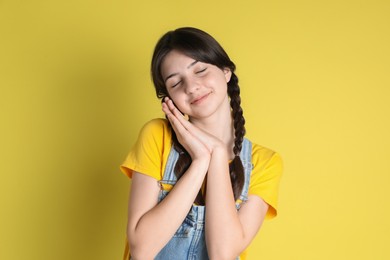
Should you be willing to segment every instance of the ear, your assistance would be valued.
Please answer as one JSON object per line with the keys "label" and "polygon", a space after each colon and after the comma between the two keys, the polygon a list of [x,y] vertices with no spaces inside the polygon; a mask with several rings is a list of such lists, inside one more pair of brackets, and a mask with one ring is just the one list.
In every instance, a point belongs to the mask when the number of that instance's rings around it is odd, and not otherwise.
{"label": "ear", "polygon": [[229,82],[231,78],[232,73],[230,69],[226,67],[226,68],[223,69],[223,71],[225,75],[226,82]]}

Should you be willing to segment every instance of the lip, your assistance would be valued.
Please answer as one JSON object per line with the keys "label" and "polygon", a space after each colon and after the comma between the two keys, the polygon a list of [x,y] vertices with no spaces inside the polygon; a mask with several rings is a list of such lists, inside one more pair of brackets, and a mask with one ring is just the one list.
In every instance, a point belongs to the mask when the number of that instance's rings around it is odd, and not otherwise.
{"label": "lip", "polygon": [[207,100],[207,98],[210,94],[211,93],[207,93],[207,94],[200,96],[191,101],[191,104],[196,105],[202,103],[206,98]]}

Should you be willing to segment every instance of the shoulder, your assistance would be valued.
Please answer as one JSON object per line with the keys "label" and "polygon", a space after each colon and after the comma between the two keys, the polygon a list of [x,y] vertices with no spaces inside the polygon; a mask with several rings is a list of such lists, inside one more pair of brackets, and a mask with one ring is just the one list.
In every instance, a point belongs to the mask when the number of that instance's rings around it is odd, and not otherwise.
{"label": "shoulder", "polygon": [[160,118],[156,118],[145,123],[139,133],[139,135],[137,140],[131,149],[125,161],[121,166],[123,172],[130,177],[132,177],[132,172],[134,171],[148,175],[158,180],[161,179],[162,166],[163,166],[170,149],[171,133],[167,120]]}
{"label": "shoulder", "polygon": [[153,137],[151,138],[163,139],[171,135],[171,131],[167,120],[162,118],[155,118],[145,123],[142,128],[140,132],[140,137],[141,139],[146,137],[148,138]]}
{"label": "shoulder", "polygon": [[278,194],[279,186],[283,170],[283,163],[281,157],[278,153],[273,150],[263,146],[253,143],[252,144],[252,161],[253,167],[251,175],[249,193],[250,194],[256,195],[263,199],[270,207],[267,213],[266,217],[267,219],[275,217],[277,214],[277,206]]}
{"label": "shoulder", "polygon": [[251,183],[253,180],[253,184],[259,183],[270,184],[274,182],[278,183],[282,175],[283,171],[283,162],[281,157],[278,153],[271,149],[258,144],[252,143],[252,167],[253,165],[251,176]]}
{"label": "shoulder", "polygon": [[252,142],[252,162],[256,168],[262,167],[266,166],[270,164],[276,164],[280,165],[282,164],[282,160],[280,154],[271,149],[258,144]]}
{"label": "shoulder", "polygon": [[168,131],[169,126],[168,122],[166,119],[160,118],[154,118],[144,124],[142,128],[142,131],[159,131],[167,129]]}
{"label": "shoulder", "polygon": [[274,158],[276,158],[281,161],[281,158],[279,154],[272,149],[266,147],[252,142],[252,160],[258,162],[266,162]]}

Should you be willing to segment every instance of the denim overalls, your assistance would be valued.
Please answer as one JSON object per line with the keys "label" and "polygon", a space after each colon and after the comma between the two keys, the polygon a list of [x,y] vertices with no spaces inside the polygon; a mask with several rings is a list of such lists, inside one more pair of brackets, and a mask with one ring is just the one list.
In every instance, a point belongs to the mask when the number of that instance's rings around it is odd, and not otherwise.
{"label": "denim overalls", "polygon": [[[209,260],[205,240],[205,206],[193,205],[185,219],[171,240],[167,244],[158,254],[155,259],[158,260]],[[240,155],[240,157],[243,163],[245,174],[245,180],[243,189],[240,197],[236,204],[237,211],[240,207],[240,203],[247,200],[248,189],[250,180],[250,176],[252,169],[251,155],[252,151],[252,144],[248,139],[244,138]],[[179,155],[177,151],[172,148],[169,154],[163,178],[160,182],[160,186],[167,185],[174,185],[177,180],[176,176],[174,173],[174,167]],[[164,199],[168,192],[168,191],[162,189],[159,196],[159,202]],[[240,259],[238,256],[236,259]]]}

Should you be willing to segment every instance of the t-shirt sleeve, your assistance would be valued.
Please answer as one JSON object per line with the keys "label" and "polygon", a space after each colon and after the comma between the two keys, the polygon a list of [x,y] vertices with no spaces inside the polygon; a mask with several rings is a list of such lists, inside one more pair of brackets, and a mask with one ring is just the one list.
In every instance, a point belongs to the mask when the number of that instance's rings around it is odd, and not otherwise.
{"label": "t-shirt sleeve", "polygon": [[282,160],[279,154],[272,151],[268,149],[262,147],[256,146],[252,152],[252,160],[254,167],[251,176],[249,191],[249,195],[256,195],[263,199],[269,206],[265,219],[271,219],[277,215],[277,204],[278,200],[279,186],[283,168]]}
{"label": "t-shirt sleeve", "polygon": [[147,175],[156,179],[157,180],[161,180],[161,172],[164,153],[164,134],[166,133],[167,123],[162,119],[153,119],[144,125],[139,134],[138,138],[136,142],[131,149],[128,155],[123,163],[120,167],[121,171],[130,178],[132,178],[132,173],[135,171]]}

